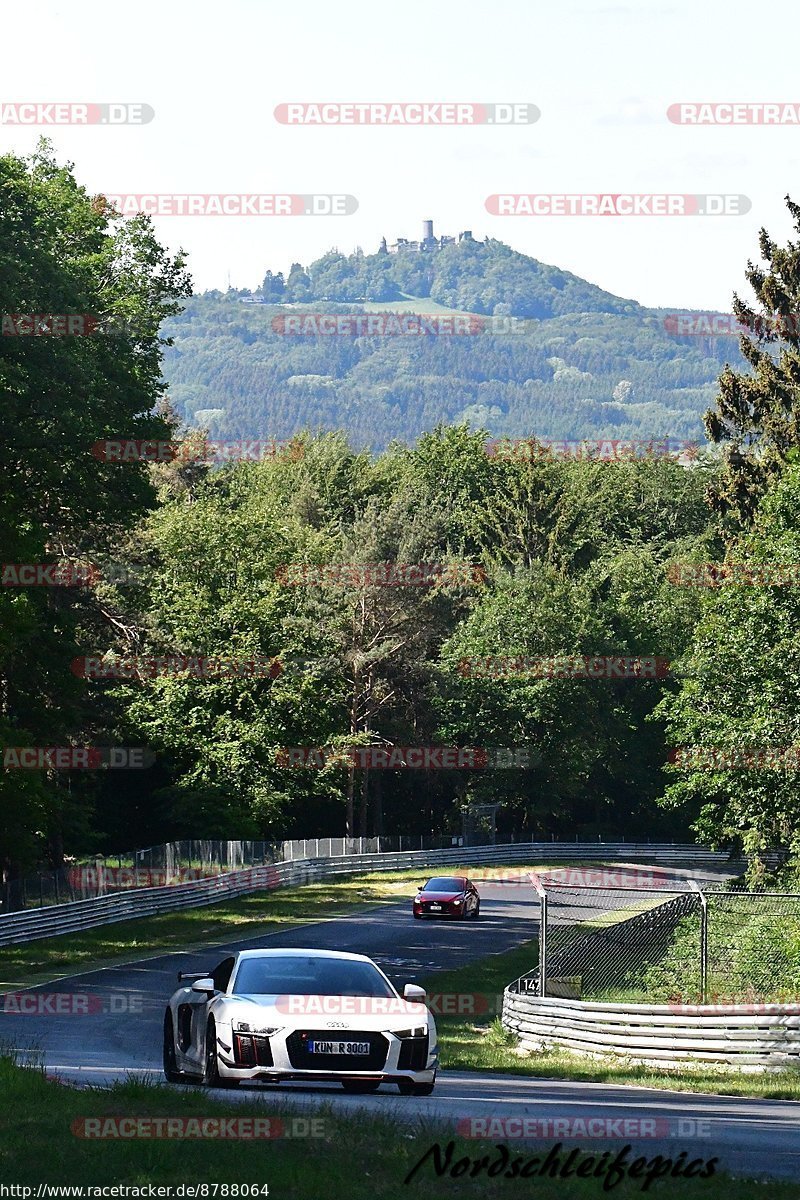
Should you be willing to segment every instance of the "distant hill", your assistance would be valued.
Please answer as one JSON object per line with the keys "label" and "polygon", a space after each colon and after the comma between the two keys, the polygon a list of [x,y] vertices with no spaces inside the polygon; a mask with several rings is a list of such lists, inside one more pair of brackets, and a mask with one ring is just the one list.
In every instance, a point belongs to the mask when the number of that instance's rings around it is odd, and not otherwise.
{"label": "distant hill", "polygon": [[[516,252],[499,241],[464,241],[434,251],[343,255],[333,250],[306,268],[295,263],[287,278],[268,272],[258,292],[212,292],[190,299],[183,313],[167,322],[163,332],[175,340],[164,356],[173,404],[189,424],[207,424],[216,438],[286,437],[302,428],[344,428],[355,444],[381,448],[394,438],[409,442],[438,423],[466,422],[487,428],[493,436],[702,438],[701,415],[715,397],[717,375],[725,361],[742,365],[736,338],[676,336],[666,311],[648,310],[569,273]],[[484,331],[476,336],[377,336],[313,333],[297,336],[281,331],[292,324],[279,318],[303,313],[352,314],[378,311],[475,314],[476,318],[494,318],[494,327],[516,324],[514,333]]]}

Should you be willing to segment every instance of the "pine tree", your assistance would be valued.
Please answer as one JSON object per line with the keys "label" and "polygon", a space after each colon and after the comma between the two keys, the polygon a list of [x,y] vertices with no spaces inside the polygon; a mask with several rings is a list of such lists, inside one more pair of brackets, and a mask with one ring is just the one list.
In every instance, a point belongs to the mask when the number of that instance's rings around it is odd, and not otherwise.
{"label": "pine tree", "polygon": [[[723,467],[710,491],[710,499],[717,511],[749,524],[759,500],[775,477],[781,474],[789,452],[800,444],[800,244],[791,242],[781,248],[762,227],[759,237],[760,253],[767,267],[748,262],[745,275],[755,294],[760,311],[746,303],[734,292],[733,312],[745,329],[740,340],[741,352],[753,371],[745,373],[726,365],[720,376],[716,408],[705,413],[704,424],[711,442],[723,445]],[[787,196],[786,201],[796,231],[800,234],[800,207]]]}

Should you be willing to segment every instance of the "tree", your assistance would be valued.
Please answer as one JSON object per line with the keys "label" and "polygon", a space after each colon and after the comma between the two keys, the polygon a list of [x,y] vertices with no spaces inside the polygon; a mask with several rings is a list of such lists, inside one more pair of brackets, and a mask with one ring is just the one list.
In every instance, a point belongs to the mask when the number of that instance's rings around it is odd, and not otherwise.
{"label": "tree", "polygon": [[671,746],[684,751],[669,770],[671,780],[664,802],[692,815],[698,835],[713,844],[738,844],[756,857],[771,848],[788,850],[796,859],[800,852],[800,763],[797,756],[800,731],[800,597],[796,584],[800,549],[800,463],[795,452],[789,452],[786,474],[773,484],[756,511],[752,528],[730,544],[716,587],[700,587],[702,610],[691,643],[676,665],[682,681],[678,693],[663,699],[657,715],[666,722]]}
{"label": "tree", "polygon": [[[11,314],[80,314],[90,317],[79,336],[0,336],[0,389],[4,398],[6,431],[0,451],[0,533],[6,563],[72,563],[111,556],[118,538],[156,499],[146,463],[106,462],[92,453],[93,445],[103,438],[170,439],[173,425],[162,400],[160,323],[176,311],[189,286],[181,254],[172,259],[155,240],[149,217],[122,221],[99,196],[92,200],[77,182],[69,165],[59,166],[48,143],[42,142],[30,158],[0,157],[0,285],[6,322]],[[93,709],[69,664],[80,651],[81,631],[113,619],[113,615],[92,592],[75,588],[3,588],[0,597],[0,730],[3,746],[75,744],[108,730],[103,709]],[[69,782],[49,771],[0,773],[0,809],[16,813],[12,824],[0,828],[0,856],[13,873],[43,853],[58,863],[65,839],[75,842],[88,834],[93,784],[72,775]]]}
{"label": "tree", "polygon": [[[788,451],[800,445],[800,244],[791,242],[780,248],[763,227],[759,235],[759,247],[766,267],[748,261],[745,275],[756,297],[758,309],[734,294],[733,312],[747,331],[740,338],[740,349],[751,370],[745,373],[727,365],[720,376],[716,408],[708,411],[703,419],[710,441],[723,446],[723,470],[709,493],[717,510],[747,524],[753,518],[760,499],[785,466]],[[800,234],[800,207],[787,196],[786,201],[796,231]]]}
{"label": "tree", "polygon": [[311,279],[299,263],[292,263],[286,283],[284,297],[287,301],[303,303],[313,298]]}
{"label": "tree", "polygon": [[275,274],[270,270],[267,271],[260,289],[263,299],[271,303],[279,303],[284,297],[286,286],[284,278],[281,272]]}

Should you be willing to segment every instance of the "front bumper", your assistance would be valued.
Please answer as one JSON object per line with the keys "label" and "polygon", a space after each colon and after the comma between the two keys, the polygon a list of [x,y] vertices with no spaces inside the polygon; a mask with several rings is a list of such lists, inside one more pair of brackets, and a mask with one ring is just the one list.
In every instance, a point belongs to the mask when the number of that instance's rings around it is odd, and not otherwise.
{"label": "front bumper", "polygon": [[464,904],[456,906],[452,903],[442,903],[438,909],[432,910],[429,903],[423,903],[421,904],[413,903],[413,911],[416,916],[425,917],[458,919],[462,917],[464,910]]}
{"label": "front bumper", "polygon": [[[218,1027],[218,1071],[224,1078],[276,1082],[291,1080],[338,1082],[353,1080],[396,1082],[430,1083],[434,1081],[439,1062],[439,1052],[435,1036],[416,1039],[399,1038],[389,1031],[371,1032],[360,1035],[358,1031],[342,1031],[347,1040],[371,1039],[371,1054],[363,1056],[320,1056],[320,1066],[313,1065],[313,1056],[301,1050],[302,1034],[330,1039],[331,1031],[287,1029],[265,1039],[232,1033],[230,1028]],[[242,1040],[262,1043],[253,1047],[253,1061],[247,1065],[243,1060]],[[326,1057],[331,1060],[322,1065]],[[245,1050],[244,1057],[251,1057]]]}

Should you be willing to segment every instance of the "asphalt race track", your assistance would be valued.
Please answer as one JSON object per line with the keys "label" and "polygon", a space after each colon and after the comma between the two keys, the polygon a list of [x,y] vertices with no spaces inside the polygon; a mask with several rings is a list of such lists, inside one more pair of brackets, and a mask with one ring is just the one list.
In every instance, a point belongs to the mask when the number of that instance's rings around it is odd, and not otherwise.
{"label": "asphalt race track", "polygon": [[[531,888],[479,882],[480,871],[474,876],[481,892],[481,916],[479,922],[413,921],[409,901],[234,943],[215,943],[190,953],[177,952],[62,979],[25,993],[29,1005],[37,995],[37,1014],[0,1011],[0,1043],[45,1063],[48,1073],[68,1081],[101,1086],[130,1075],[161,1077],[161,1028],[166,1001],[175,987],[177,971],[210,968],[230,949],[275,946],[341,949],[371,955],[399,988],[425,975],[430,993],[435,991],[435,972],[512,948],[536,935],[538,903]],[[728,1098],[610,1085],[541,1080],[499,1074],[446,1072],[440,1074],[431,1098],[401,1097],[393,1086],[371,1096],[346,1096],[338,1085],[285,1084],[271,1087],[255,1086],[216,1094],[226,1100],[279,1097],[307,1107],[321,1100],[333,1101],[338,1109],[385,1112],[400,1121],[424,1117],[450,1123],[470,1117],[558,1119],[655,1119],[658,1136],[642,1141],[624,1137],[603,1143],[602,1149],[617,1149],[628,1140],[649,1158],[658,1153],[674,1158],[683,1150],[692,1158],[719,1156],[718,1170],[758,1177],[800,1178],[800,1102]],[[77,1011],[69,1015],[54,1013],[56,995]],[[475,1154],[491,1153],[495,1139],[476,1143]],[[558,1139],[550,1133],[539,1143],[549,1148]],[[694,872],[694,878],[715,878],[710,872]],[[590,1136],[572,1144],[590,1145]],[[526,1153],[538,1152],[532,1143]]]}

